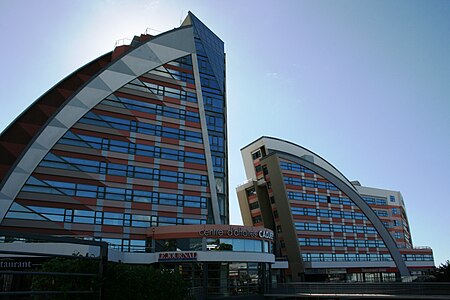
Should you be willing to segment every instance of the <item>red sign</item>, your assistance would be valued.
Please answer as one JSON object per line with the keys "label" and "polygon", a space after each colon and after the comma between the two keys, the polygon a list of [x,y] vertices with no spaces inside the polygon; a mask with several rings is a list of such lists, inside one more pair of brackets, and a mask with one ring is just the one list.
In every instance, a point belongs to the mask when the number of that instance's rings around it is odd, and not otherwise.
{"label": "red sign", "polygon": [[197,259],[197,252],[160,252],[158,260],[161,261],[196,261]]}

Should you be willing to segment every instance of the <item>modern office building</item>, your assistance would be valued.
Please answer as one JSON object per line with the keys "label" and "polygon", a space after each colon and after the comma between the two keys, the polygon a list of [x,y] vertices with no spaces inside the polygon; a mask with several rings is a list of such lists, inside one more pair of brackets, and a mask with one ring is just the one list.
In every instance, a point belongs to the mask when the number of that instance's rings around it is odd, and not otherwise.
{"label": "modern office building", "polygon": [[[154,264],[162,268],[178,269],[195,286],[208,287],[207,293],[218,295],[252,293],[261,290],[274,259],[272,248],[273,231],[267,229],[229,225],[227,151],[227,132],[224,42],[190,12],[180,27],[154,36],[147,34],[134,37],[130,45],[123,45],[85,65],[58,83],[26,109],[0,136],[0,230],[49,235],[107,242],[110,246],[108,260],[135,264]],[[21,253],[55,255],[99,255],[98,248],[74,243],[69,245],[34,243],[29,240],[0,238],[0,257],[13,260]]]}
{"label": "modern office building", "polygon": [[224,43],[190,12],[180,27],[156,36],[145,34],[134,37],[130,45],[121,46],[80,68],[57,84],[25,110],[0,136],[0,225],[2,229],[39,232],[54,235],[93,238],[110,243],[126,252],[130,248],[145,247],[147,228],[154,226],[193,224],[229,224],[228,197],[227,142]]}
{"label": "modern office building", "polygon": [[400,192],[361,186],[357,181],[351,182],[331,164],[316,154],[300,146],[287,141],[269,137],[262,137],[241,149],[246,175],[248,180],[237,188],[237,192],[244,225],[263,226],[275,231],[275,253],[277,258],[285,258],[288,262],[288,269],[273,270],[280,278],[289,281],[343,280],[348,281],[391,281],[416,275],[421,275],[433,269],[434,265],[432,250],[428,247],[413,247],[405,205]]}
{"label": "modern office building", "polygon": [[[248,182],[237,189],[245,226],[229,225],[225,67],[224,43],[190,12],[180,27],[154,36],[147,34],[134,37],[130,44],[120,46],[80,68],[57,84],[32,104],[0,134],[0,231],[0,259],[4,266],[23,266],[30,269],[42,257],[78,254],[132,264],[152,264],[160,268],[177,271],[195,287],[201,287],[207,295],[222,296],[263,292],[277,274],[279,281],[344,277],[348,280],[390,280],[396,276],[425,271],[433,266],[431,249],[413,249],[406,212],[400,193],[363,187],[349,181],[326,161],[302,147],[280,140],[264,137],[242,149]],[[63,241],[43,244],[30,237],[32,232],[54,241],[61,236]],[[23,234],[21,239],[11,238],[11,232]],[[104,244],[96,241],[109,243],[109,252]],[[274,250],[281,260],[275,261]]]}

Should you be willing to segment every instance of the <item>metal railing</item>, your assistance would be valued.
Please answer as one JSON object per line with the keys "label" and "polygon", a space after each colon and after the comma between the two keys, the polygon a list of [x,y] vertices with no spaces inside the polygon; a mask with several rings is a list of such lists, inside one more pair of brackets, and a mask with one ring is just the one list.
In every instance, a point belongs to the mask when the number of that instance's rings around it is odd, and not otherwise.
{"label": "metal railing", "polygon": [[156,29],[150,28],[146,28],[146,29],[144,34],[148,35],[155,36],[163,32],[164,31],[161,31]]}
{"label": "metal railing", "polygon": [[413,249],[425,250],[426,248],[426,250],[430,250],[433,249],[429,246],[414,246]]}
{"label": "metal railing", "polygon": [[188,289],[187,299],[195,299],[197,300],[206,299],[205,287],[192,287]]}
{"label": "metal railing", "polygon": [[269,294],[309,296],[332,295],[339,297],[339,295],[360,295],[361,297],[368,296],[384,295],[393,296],[410,296],[412,300],[416,296],[448,296],[450,299],[450,283],[424,282],[416,282],[402,283],[398,282],[386,283],[316,283],[301,282],[297,283],[292,283],[278,284],[270,289]]}
{"label": "metal railing", "polygon": [[117,40],[115,43],[114,47],[129,45],[130,45],[132,40],[128,38],[124,38]]}
{"label": "metal railing", "polygon": [[243,182],[237,185],[236,188],[238,188],[254,181],[257,181],[253,179],[248,179]]}

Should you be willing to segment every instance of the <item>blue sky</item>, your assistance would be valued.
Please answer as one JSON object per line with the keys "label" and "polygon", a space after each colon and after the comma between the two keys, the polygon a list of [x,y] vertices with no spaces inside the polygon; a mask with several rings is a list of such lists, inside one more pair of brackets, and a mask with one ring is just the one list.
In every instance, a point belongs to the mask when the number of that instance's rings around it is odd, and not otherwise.
{"label": "blue sky", "polygon": [[71,72],[100,55],[113,50],[116,40],[141,34],[148,28],[163,31],[177,27],[190,10],[224,40],[227,57],[227,82],[231,219],[234,224],[242,223],[234,190],[245,178],[239,149],[262,135],[279,137],[301,145],[324,157],[351,180],[359,180],[363,185],[401,191],[405,200],[415,246],[429,245],[434,249],[436,265],[450,258],[449,224],[447,219],[450,207],[450,112],[450,1],[174,1],[121,1],[107,0],[49,1],[1,0],[0,5],[0,35],[2,39],[0,54],[0,131],[39,96]]}

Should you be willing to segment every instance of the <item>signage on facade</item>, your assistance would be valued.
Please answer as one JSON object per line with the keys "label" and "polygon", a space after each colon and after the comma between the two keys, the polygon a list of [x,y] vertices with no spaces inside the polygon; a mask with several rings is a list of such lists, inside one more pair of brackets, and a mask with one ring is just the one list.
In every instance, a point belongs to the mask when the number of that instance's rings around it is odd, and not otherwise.
{"label": "signage on facade", "polygon": [[229,227],[231,228],[227,230],[217,229],[199,230],[199,235],[204,236],[217,236],[240,237],[253,237],[258,238],[256,237],[263,238],[273,240],[273,232],[266,230],[252,231],[244,228],[238,227],[232,228],[234,227]]}
{"label": "signage on facade", "polygon": [[0,264],[0,268],[10,269],[15,268],[31,268],[32,266],[32,265],[31,261],[19,261],[21,262],[13,261],[1,261]]}
{"label": "signage on facade", "polygon": [[373,268],[367,269],[363,268],[360,270],[364,273],[374,273],[383,272],[387,272],[389,271],[385,268]]}
{"label": "signage on facade", "polygon": [[158,257],[158,261],[196,261],[197,259],[197,252],[161,252]]}
{"label": "signage on facade", "polygon": [[268,239],[273,240],[273,232],[269,231],[267,231],[261,230],[261,232],[260,230],[258,234],[259,236],[259,237]]}
{"label": "signage on facade", "polygon": [[346,274],[347,272],[347,270],[345,269],[327,269],[326,272],[328,274]]}

